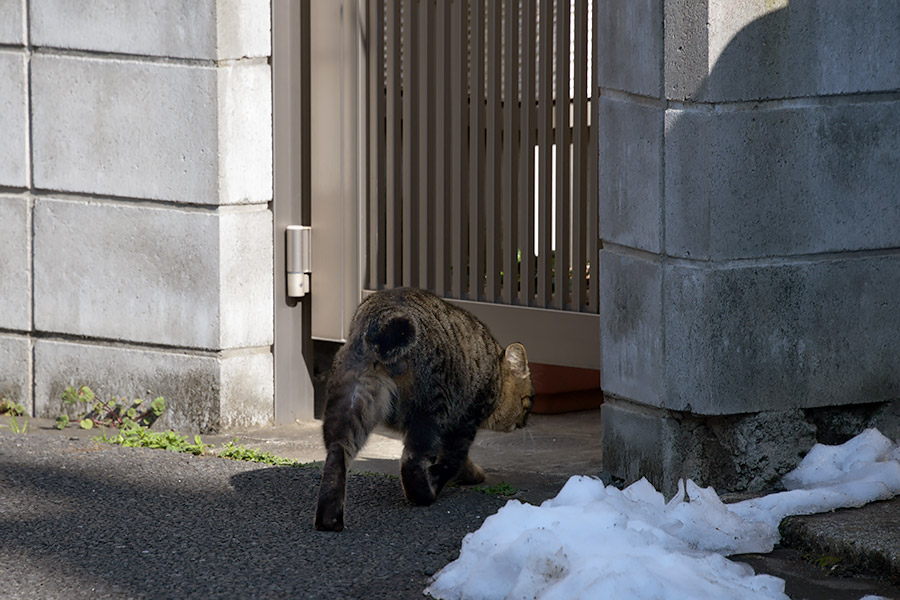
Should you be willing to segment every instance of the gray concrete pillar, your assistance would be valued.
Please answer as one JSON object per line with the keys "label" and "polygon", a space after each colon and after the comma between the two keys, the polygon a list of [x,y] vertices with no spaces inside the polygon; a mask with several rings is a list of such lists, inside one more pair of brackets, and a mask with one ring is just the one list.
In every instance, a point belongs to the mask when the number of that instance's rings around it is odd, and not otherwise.
{"label": "gray concrete pillar", "polygon": [[[669,491],[680,476],[729,489],[761,489],[774,483],[815,441],[848,420],[822,418],[824,407],[859,405],[846,411],[859,429],[889,408],[881,404],[900,397],[900,251],[900,36],[900,7],[889,3],[848,3],[837,0],[750,1],[737,4],[723,0],[620,0],[601,4],[600,228],[604,246],[601,253],[602,379],[608,400],[603,410],[604,464],[626,480],[645,475]],[[898,428],[893,420],[880,418],[883,426]]]}

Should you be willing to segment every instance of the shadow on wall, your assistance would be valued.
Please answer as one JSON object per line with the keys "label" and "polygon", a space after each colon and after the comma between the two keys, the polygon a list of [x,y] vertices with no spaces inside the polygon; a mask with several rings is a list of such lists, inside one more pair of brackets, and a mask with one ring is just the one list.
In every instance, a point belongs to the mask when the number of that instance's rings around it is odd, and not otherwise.
{"label": "shadow on wall", "polygon": [[[673,323],[667,333],[668,354],[699,363],[690,378],[712,373],[734,383],[713,391],[714,398],[733,390],[748,411],[785,408],[783,398],[800,407],[884,400],[900,396],[896,359],[887,351],[900,327],[900,318],[888,309],[900,288],[889,281],[898,270],[895,257],[867,257],[856,260],[836,253],[900,248],[900,206],[895,197],[900,185],[900,117],[897,99],[882,93],[900,90],[900,5],[894,2],[849,3],[838,0],[780,0],[739,4],[709,1],[705,21],[690,29],[708,36],[683,49],[686,64],[715,64],[708,77],[693,80],[679,73],[667,73],[667,98],[684,101],[683,110],[670,110],[665,123],[665,254],[700,261],[700,274],[670,278],[664,293],[691,322]],[[707,270],[703,268],[736,259],[765,259],[764,263]],[[684,389],[705,389],[699,378]]]}

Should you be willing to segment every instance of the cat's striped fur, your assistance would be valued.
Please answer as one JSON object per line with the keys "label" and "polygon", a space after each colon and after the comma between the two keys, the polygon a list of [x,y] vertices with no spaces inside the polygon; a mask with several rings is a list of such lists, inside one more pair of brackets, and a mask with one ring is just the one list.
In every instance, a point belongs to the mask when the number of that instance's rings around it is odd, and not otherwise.
{"label": "cat's striped fur", "polygon": [[423,290],[397,289],[370,294],[360,305],[353,318],[347,343],[337,352],[327,387],[327,398],[323,422],[323,436],[327,452],[314,524],[318,530],[343,530],[347,468],[377,424],[384,423],[404,434],[404,448],[401,459],[401,478],[405,496],[414,504],[429,505],[452,478],[467,485],[482,482],[485,472],[468,458],[469,448],[479,427],[508,432],[524,425],[532,404],[533,390],[524,346],[515,343],[503,350],[484,325],[471,314]]}

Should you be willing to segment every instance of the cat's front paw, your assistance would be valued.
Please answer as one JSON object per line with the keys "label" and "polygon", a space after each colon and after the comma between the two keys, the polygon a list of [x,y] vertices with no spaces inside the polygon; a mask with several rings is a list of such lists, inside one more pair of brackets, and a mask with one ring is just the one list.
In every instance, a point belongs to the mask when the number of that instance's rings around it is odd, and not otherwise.
{"label": "cat's front paw", "polygon": [[315,522],[315,529],[322,531],[342,531],[344,527],[344,521],[343,508],[339,502],[329,502],[321,499],[316,509]]}

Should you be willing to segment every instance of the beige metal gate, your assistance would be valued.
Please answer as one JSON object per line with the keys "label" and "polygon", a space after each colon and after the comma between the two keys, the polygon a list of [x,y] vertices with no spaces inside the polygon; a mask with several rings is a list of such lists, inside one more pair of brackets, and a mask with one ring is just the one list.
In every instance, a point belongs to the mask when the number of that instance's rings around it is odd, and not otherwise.
{"label": "beige metal gate", "polygon": [[362,14],[364,124],[360,124],[363,157],[363,286],[366,291],[402,286],[422,287],[464,305],[485,320],[500,340],[524,341],[532,361],[598,368],[600,363],[598,309],[597,141],[590,125],[597,122],[596,82],[589,59],[597,47],[590,38],[593,0],[369,0]]}

